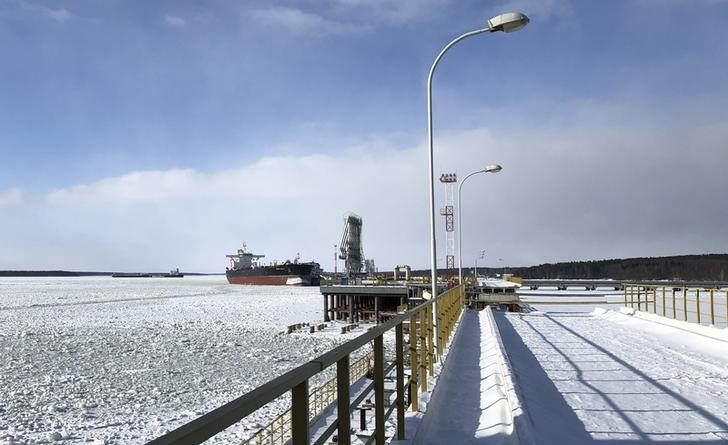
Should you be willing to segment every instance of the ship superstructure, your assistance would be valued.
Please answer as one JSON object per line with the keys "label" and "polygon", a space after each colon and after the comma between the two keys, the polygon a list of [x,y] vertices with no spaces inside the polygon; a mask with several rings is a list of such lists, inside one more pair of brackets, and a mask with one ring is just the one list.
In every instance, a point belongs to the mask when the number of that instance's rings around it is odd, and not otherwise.
{"label": "ship superstructure", "polygon": [[320,285],[320,265],[315,262],[301,262],[298,254],[293,261],[263,265],[260,259],[265,256],[246,251],[248,246],[243,242],[243,248],[237,250],[236,254],[225,255],[230,261],[230,266],[225,270],[229,284],[270,285],[283,285],[316,286]]}

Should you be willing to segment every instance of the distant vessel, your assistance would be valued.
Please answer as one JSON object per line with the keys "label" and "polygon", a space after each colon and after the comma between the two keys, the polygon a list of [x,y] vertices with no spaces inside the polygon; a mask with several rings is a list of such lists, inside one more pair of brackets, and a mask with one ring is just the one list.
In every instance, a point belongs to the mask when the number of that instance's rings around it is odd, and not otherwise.
{"label": "distant vessel", "polygon": [[184,274],[180,273],[178,267],[168,273],[123,273],[121,272],[117,273],[113,273],[111,276],[115,278],[160,278],[158,277],[167,278],[179,278],[184,277]]}
{"label": "distant vessel", "polygon": [[175,268],[177,269],[172,270],[167,274],[163,274],[162,277],[173,278],[177,278],[184,277],[184,274],[180,273],[179,268]]}
{"label": "distant vessel", "polygon": [[111,276],[115,278],[148,278],[152,277],[152,273],[126,273],[121,272],[117,273],[113,273]]}
{"label": "distant vessel", "polygon": [[230,267],[226,268],[226,276],[229,284],[260,285],[284,285],[307,286],[320,286],[320,265],[315,262],[300,263],[298,255],[293,261],[286,261],[280,264],[262,265],[258,260],[265,255],[259,255],[246,251],[247,247],[244,242],[242,249],[238,249],[237,254],[226,255],[230,260]]}

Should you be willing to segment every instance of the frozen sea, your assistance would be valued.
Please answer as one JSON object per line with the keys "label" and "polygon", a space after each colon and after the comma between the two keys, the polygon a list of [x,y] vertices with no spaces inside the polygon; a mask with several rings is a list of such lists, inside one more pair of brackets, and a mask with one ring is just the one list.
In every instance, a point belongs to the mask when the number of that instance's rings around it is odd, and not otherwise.
{"label": "frozen sea", "polygon": [[[0,286],[0,444],[62,443],[141,444],[181,425],[241,395],[276,376],[361,333],[339,334],[334,326],[315,334],[284,334],[287,324],[322,320],[322,298],[318,288],[231,286],[223,276],[172,278],[2,278]],[[277,401],[227,430],[220,439],[239,439],[258,429],[269,418],[288,407],[287,400]]]}

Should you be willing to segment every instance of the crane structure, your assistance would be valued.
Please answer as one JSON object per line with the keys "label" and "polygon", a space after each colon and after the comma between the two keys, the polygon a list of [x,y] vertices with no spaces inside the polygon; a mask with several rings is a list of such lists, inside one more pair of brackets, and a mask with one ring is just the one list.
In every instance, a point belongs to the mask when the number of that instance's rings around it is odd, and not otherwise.
{"label": "crane structure", "polygon": [[354,213],[349,213],[344,218],[344,225],[342,237],[339,247],[339,259],[344,260],[345,272],[348,277],[352,277],[361,273],[364,265],[364,257],[361,242],[362,218]]}
{"label": "crane structure", "polygon": [[440,214],[445,217],[446,246],[445,255],[446,263],[446,268],[450,273],[454,273],[455,265],[455,239],[454,234],[455,226],[454,203],[454,185],[457,181],[457,175],[454,173],[445,173],[440,175],[440,182],[444,183],[446,188],[446,198],[445,207],[441,209]]}

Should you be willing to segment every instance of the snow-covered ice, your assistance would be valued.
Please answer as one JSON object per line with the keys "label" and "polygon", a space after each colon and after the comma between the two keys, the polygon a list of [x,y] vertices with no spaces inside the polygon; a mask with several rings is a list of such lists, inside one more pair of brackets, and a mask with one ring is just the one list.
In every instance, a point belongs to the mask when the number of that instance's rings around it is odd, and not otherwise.
{"label": "snow-covered ice", "polygon": [[[0,443],[143,443],[225,403],[280,374],[363,332],[363,328],[341,336],[335,328],[313,334],[285,334],[286,325],[322,319],[322,298],[318,288],[230,286],[222,276],[149,279],[75,278],[4,278],[0,282]],[[285,398],[270,405],[224,432],[221,439],[243,438],[289,406]]]}

